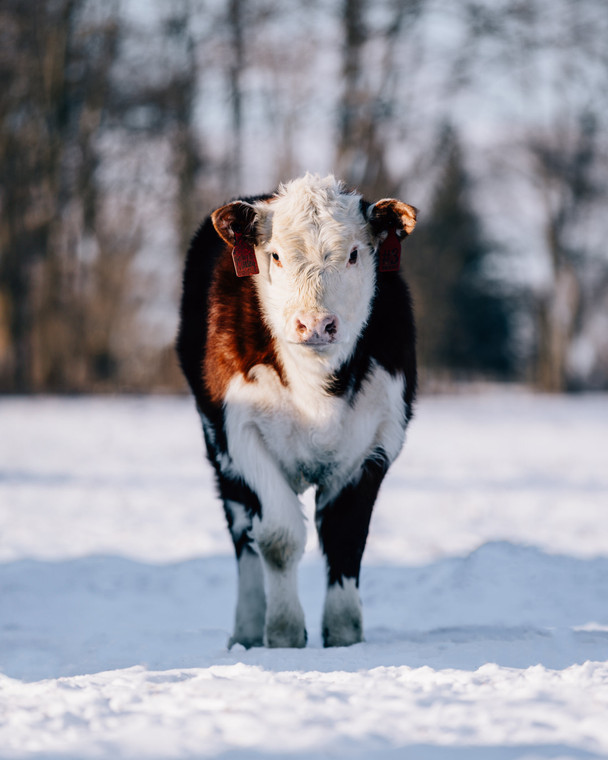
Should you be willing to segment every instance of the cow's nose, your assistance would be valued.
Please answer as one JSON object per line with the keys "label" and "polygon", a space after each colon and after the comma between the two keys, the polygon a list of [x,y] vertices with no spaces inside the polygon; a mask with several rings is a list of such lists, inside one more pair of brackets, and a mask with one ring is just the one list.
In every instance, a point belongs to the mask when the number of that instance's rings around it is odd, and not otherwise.
{"label": "cow's nose", "polygon": [[314,345],[320,345],[332,342],[335,340],[338,330],[338,317],[333,314],[321,314],[306,313],[295,316],[295,331],[299,342]]}

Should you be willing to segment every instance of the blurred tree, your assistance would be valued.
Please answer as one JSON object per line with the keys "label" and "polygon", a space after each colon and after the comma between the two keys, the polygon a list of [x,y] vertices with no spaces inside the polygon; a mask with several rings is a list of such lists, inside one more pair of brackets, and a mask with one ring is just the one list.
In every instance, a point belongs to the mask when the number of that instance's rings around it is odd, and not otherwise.
{"label": "blurred tree", "polygon": [[[217,25],[212,16],[202,27],[201,22],[207,10],[202,0],[178,0],[165,6],[158,4],[155,10],[158,15],[158,22],[151,27],[140,20],[120,20],[120,51],[111,77],[106,128],[114,143],[127,146],[127,153],[148,146],[153,153],[157,151],[159,143],[170,150],[169,172],[176,187],[171,211],[174,215],[173,224],[177,232],[179,252],[185,251],[200,219],[205,198],[202,176],[205,170],[210,177],[216,168],[211,165],[205,150],[204,137],[196,113],[205,66],[209,63],[206,51]],[[147,176],[151,179],[159,167],[150,162]]]}
{"label": "blurred tree", "polygon": [[485,266],[493,249],[484,238],[480,222],[473,209],[470,196],[470,180],[464,166],[461,148],[453,127],[444,126],[436,153],[441,169],[435,194],[428,212],[424,214],[406,248],[406,270],[413,289],[418,321],[420,363],[431,375],[444,374],[464,378],[487,376],[504,379],[513,375],[513,358],[510,311],[507,299],[488,278]]}
{"label": "blurred tree", "polygon": [[227,19],[232,53],[229,65],[229,84],[231,115],[232,141],[229,166],[230,176],[233,183],[233,192],[238,194],[242,181],[243,143],[243,87],[242,83],[245,73],[245,25],[244,12],[247,0],[228,0]]}
{"label": "blurred tree", "polygon": [[0,53],[0,74],[4,85],[0,107],[0,201],[4,212],[0,224],[0,389],[70,391],[114,386],[139,387],[143,377],[132,354],[142,335],[135,316],[141,304],[142,274],[134,271],[134,261],[142,246],[138,177],[126,175],[128,185],[103,180],[111,166],[110,154],[133,142],[132,155],[141,144],[143,134],[150,145],[161,135],[172,150],[172,174],[176,178],[175,221],[183,251],[201,216],[195,188],[203,161],[194,123],[195,96],[198,79],[189,0],[173,6],[162,27],[160,52],[168,61],[159,75],[128,67],[130,50],[137,45],[131,30],[118,16],[118,2],[100,4],[95,0],[36,0],[27,6],[17,0],[7,0],[1,7],[0,32],[4,44]]}
{"label": "blurred tree", "polygon": [[[341,21],[343,38],[342,57],[341,95],[338,106],[338,124],[335,161],[338,175],[371,198],[396,194],[403,180],[390,171],[387,157],[390,146],[389,132],[394,126],[400,97],[406,95],[399,79],[399,67],[396,52],[399,46],[408,45],[424,6],[424,0],[401,0],[383,5],[382,21],[373,25],[369,19],[371,10],[379,4],[366,0],[342,0]],[[377,62],[372,72],[369,65],[371,54]]]}
{"label": "blurred tree", "polygon": [[[572,239],[572,229],[586,214],[588,204],[594,202],[599,194],[594,182],[593,167],[598,160],[597,149],[597,125],[593,114],[582,114],[574,134],[553,143],[529,137],[529,148],[536,164],[535,183],[540,190],[544,201],[546,246],[549,254],[551,285],[538,296],[536,307],[538,331],[536,355],[536,381],[543,390],[562,391],[571,384],[568,356],[572,342],[581,326],[584,310],[584,283],[586,266],[585,254]],[[608,278],[608,265],[603,276]]]}
{"label": "blurred tree", "polygon": [[182,0],[181,4],[172,4],[171,12],[165,22],[165,35],[179,52],[175,57],[165,90],[162,112],[171,124],[169,129],[173,152],[173,169],[178,185],[176,200],[176,222],[179,238],[179,249],[185,254],[191,238],[200,220],[200,200],[199,181],[205,162],[195,120],[196,97],[201,75],[196,58],[198,42],[192,28],[195,13],[190,0]]}
{"label": "blurred tree", "polygon": [[514,102],[524,105],[525,114],[511,134],[508,145],[498,141],[496,150],[501,152],[503,185],[516,175],[525,176],[525,187],[508,199],[511,213],[521,218],[534,216],[533,225],[541,244],[536,247],[537,259],[544,258],[545,281],[530,290],[530,309],[535,331],[531,373],[538,388],[553,392],[588,386],[608,387],[608,341],[602,339],[597,320],[598,312],[605,314],[604,322],[608,322],[607,304],[608,262],[605,246],[608,224],[604,211],[608,202],[608,101],[605,83],[608,77],[608,6],[599,0],[528,0],[524,4],[501,0],[495,3],[467,2],[470,39],[463,49],[462,60],[470,85],[475,86],[474,63],[477,71],[498,78],[510,73]]}
{"label": "blurred tree", "polygon": [[85,315],[96,285],[86,276],[81,247],[87,236],[95,236],[98,203],[97,186],[94,179],[97,166],[96,135],[102,119],[117,38],[115,4],[106,5],[103,13],[81,0],[65,0],[53,3],[41,0],[26,4],[9,0],[3,6],[4,49],[2,73],[5,84],[1,121],[2,206],[7,210],[0,234],[0,292],[10,336],[0,375],[0,384],[7,390],[64,390],[84,387],[88,378]]}
{"label": "blurred tree", "polygon": [[[53,103],[53,108],[48,108],[60,88],[64,75],[65,27],[73,9],[68,5],[63,10],[63,17],[53,30],[54,46],[60,57],[59,62],[41,54],[39,37],[47,19],[39,17],[45,12],[40,2],[28,7],[18,2],[7,2],[0,7],[0,31],[0,187],[2,211],[0,226],[0,318],[5,336],[0,366],[0,387],[7,389],[28,389],[32,384],[32,327],[34,320],[32,293],[33,266],[47,255],[54,214],[58,180],[56,168],[60,146],[52,137],[54,123],[63,118],[63,103]],[[49,174],[45,169],[53,165],[54,171]]]}

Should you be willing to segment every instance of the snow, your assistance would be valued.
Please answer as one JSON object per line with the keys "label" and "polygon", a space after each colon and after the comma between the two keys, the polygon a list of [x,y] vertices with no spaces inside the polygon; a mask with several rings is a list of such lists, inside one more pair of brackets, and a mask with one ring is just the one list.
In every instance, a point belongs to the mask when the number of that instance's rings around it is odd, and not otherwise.
{"label": "snow", "polygon": [[305,650],[227,649],[236,594],[235,565],[192,402],[185,398],[3,398],[0,402],[0,758],[98,758],[333,758],[443,760],[497,760],[608,757],[608,471],[606,455],[608,396],[551,397],[498,389],[491,393],[422,397],[403,452],[384,484],[372,523],[361,583],[367,641],[349,648],[324,650],[319,637],[324,571],[313,528],[311,497],[306,498],[310,542],[300,573],[300,588],[310,643]]}

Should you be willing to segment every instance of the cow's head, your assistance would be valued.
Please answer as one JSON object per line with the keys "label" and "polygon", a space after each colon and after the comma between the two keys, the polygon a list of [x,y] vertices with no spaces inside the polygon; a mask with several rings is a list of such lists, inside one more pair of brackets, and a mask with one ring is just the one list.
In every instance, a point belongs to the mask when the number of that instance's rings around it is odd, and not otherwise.
{"label": "cow's head", "polygon": [[[348,357],[369,316],[378,276],[387,276],[380,272],[397,269],[400,241],[413,230],[416,222],[416,208],[397,200],[384,199],[370,205],[356,193],[350,192],[332,176],[322,178],[308,174],[302,178],[281,186],[275,195],[264,201],[247,202],[236,201],[216,210],[212,215],[212,221],[219,235],[236,250],[235,266],[244,266],[246,272],[259,270],[255,280],[266,320],[274,336],[289,350],[313,352],[329,360],[332,365]],[[246,266],[248,256],[254,268]]]}

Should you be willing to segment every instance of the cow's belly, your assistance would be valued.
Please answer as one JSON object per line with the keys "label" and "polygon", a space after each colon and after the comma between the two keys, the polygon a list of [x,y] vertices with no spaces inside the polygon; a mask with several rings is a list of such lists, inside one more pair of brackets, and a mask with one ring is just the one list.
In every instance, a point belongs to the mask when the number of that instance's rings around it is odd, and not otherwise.
{"label": "cow's belly", "polygon": [[274,381],[268,370],[256,373],[257,382],[246,383],[240,398],[231,402],[241,404],[240,414],[258,429],[269,452],[280,467],[294,491],[302,492],[311,485],[325,486],[350,480],[374,451],[381,448],[391,462],[402,447],[405,425],[405,414],[403,398],[404,381],[402,377],[393,377],[380,367],[375,366],[351,405],[338,396],[329,396],[322,391],[304,396]]}

